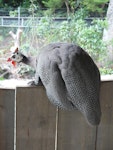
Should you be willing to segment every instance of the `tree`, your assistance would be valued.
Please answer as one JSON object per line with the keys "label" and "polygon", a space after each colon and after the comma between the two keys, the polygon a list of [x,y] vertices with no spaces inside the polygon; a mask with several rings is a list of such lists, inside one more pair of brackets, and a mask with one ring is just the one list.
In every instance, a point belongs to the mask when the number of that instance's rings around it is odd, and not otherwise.
{"label": "tree", "polygon": [[67,16],[69,16],[70,12],[73,13],[74,13],[76,8],[80,5],[81,0],[44,0],[42,1],[45,6],[45,7],[50,8],[50,9],[52,13],[57,9],[65,7],[67,11]]}
{"label": "tree", "polygon": [[107,16],[106,16],[108,24],[108,26],[105,30],[104,28],[103,39],[106,43],[107,42],[108,47],[107,45],[107,51],[108,57],[107,58],[111,61],[113,61],[113,0],[110,0],[107,12]]}
{"label": "tree", "polygon": [[16,0],[10,1],[4,0],[0,0],[0,1],[4,6],[8,5],[6,6],[16,7],[20,6],[23,2],[23,0]]}
{"label": "tree", "polygon": [[81,4],[81,5],[85,7],[85,9],[89,11],[90,12],[94,13],[98,13],[103,14],[101,13],[105,12],[105,8],[107,3],[109,0],[83,0]]}

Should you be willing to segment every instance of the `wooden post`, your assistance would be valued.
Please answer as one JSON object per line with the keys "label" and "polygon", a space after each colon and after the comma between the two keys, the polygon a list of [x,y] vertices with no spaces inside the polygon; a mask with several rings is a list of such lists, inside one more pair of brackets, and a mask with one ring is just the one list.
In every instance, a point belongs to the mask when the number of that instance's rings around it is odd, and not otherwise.
{"label": "wooden post", "polygon": [[102,113],[102,117],[101,122],[98,129],[97,140],[97,149],[95,150],[113,150],[113,81],[108,81],[110,82],[102,82],[101,87],[101,94],[100,98]]}
{"label": "wooden post", "polygon": [[49,101],[46,96],[46,94],[44,88],[39,86],[40,87],[27,87],[22,88],[17,87],[16,92],[17,93],[16,96],[16,150],[54,150],[55,148],[55,140],[56,114],[56,107],[53,106]]}
{"label": "wooden post", "polygon": [[14,104],[15,96],[15,92],[14,90],[6,89],[0,89],[0,150],[14,150]]}

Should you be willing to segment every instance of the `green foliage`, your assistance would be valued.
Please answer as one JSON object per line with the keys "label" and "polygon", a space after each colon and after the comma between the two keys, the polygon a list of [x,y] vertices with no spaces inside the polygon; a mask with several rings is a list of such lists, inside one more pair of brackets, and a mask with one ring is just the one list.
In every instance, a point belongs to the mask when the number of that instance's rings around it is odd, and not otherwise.
{"label": "green foliage", "polygon": [[[79,45],[89,53],[93,58],[96,62],[103,61],[105,55],[105,51],[106,47],[105,43],[103,43],[102,38],[103,34],[103,30],[107,25],[106,20],[102,20],[98,19],[92,21],[90,26],[84,19],[75,19],[79,17],[73,16],[70,20],[66,20],[62,22],[56,22],[55,23],[54,18],[48,17],[44,17],[39,20],[37,28],[34,29],[34,28],[29,29],[29,34],[27,30],[25,34],[27,36],[26,38],[26,43],[24,41],[23,48],[27,49],[25,47],[26,44],[29,46],[26,47],[28,47],[32,46],[32,53],[34,50],[35,52],[35,46],[34,49],[32,45],[34,45],[38,44],[37,48],[38,47],[45,45],[52,42],[67,42],[76,43]],[[31,42],[33,41],[33,38],[35,42]],[[28,45],[29,42],[30,46]]]}
{"label": "green foliage", "polygon": [[27,8],[31,7],[30,6],[30,0],[24,0],[22,4],[22,7]]}
{"label": "green foliage", "polygon": [[102,9],[101,5],[105,4],[110,0],[83,0],[81,3],[88,11],[93,12],[101,12],[99,13],[103,12],[103,7]]}
{"label": "green foliage", "polygon": [[101,4],[107,3],[109,0],[92,0],[94,3]]}
{"label": "green foliage", "polygon": [[81,9],[80,5],[82,0],[70,0],[68,1],[69,5],[70,8],[72,13],[74,13],[77,8],[80,7]]}
{"label": "green foliage", "polygon": [[39,7],[38,2],[37,4],[37,0],[30,0],[30,4],[31,3],[28,10],[30,12],[31,12],[33,18],[35,14],[35,9],[36,11]]}
{"label": "green foliage", "polygon": [[77,43],[79,45],[84,49],[93,57],[95,61],[99,61],[103,57],[105,53],[105,49],[106,47],[103,42],[102,40],[102,36],[103,32],[104,24],[106,24],[106,22],[102,20],[96,20],[92,22],[92,26],[91,24],[89,27],[85,21],[81,19],[77,20],[72,19],[69,23],[68,21],[62,23],[59,30],[59,34],[56,35],[59,36],[60,41],[69,41],[67,42]]}
{"label": "green foliage", "polygon": [[3,80],[5,79],[2,77],[0,77],[1,82]]}
{"label": "green foliage", "polygon": [[8,1],[0,0],[0,6],[3,7],[17,7],[21,5],[23,1],[24,0],[16,0]]}
{"label": "green foliage", "polygon": [[59,0],[44,0],[42,1],[46,8],[47,7],[48,8],[45,12],[44,15],[45,13],[47,17],[48,16],[52,15],[55,11],[57,9],[61,8],[64,2],[65,1]]}
{"label": "green foliage", "polygon": [[[34,0],[19,0],[7,1],[0,0],[0,6],[5,9],[6,8],[11,9],[10,15],[12,15],[17,16],[17,15],[14,9],[18,9],[16,8],[19,7],[19,6],[25,10],[26,8],[28,13],[24,12],[26,13],[24,16],[27,14],[28,15],[32,14],[32,16],[39,16],[40,13],[42,17],[43,14],[46,14],[48,16],[52,15],[55,16],[55,15],[62,16],[58,14],[60,13],[58,12],[63,12],[63,16],[64,16],[76,13],[78,9],[84,9],[91,14],[92,12],[95,12],[95,14],[93,13],[94,17],[95,15],[96,14],[100,16],[103,16],[103,12],[106,12],[107,4],[108,0],[38,0],[40,1]],[[44,9],[46,10],[43,10]],[[105,13],[104,14],[105,16]]]}
{"label": "green foliage", "polygon": [[21,78],[25,78],[26,75],[27,77],[27,79],[33,77],[34,77],[35,73],[34,69],[32,69],[32,68],[28,66],[23,65],[21,66],[20,67],[20,71],[19,69],[18,73]]}
{"label": "green foliage", "polygon": [[74,38],[78,44],[79,45],[89,52],[91,56],[97,61],[104,55],[105,47],[105,46],[102,40],[103,30],[104,26],[103,28],[104,21],[102,20],[94,20],[90,26],[88,26],[86,22],[83,20],[77,20],[75,24],[74,22],[75,27],[75,29],[73,25],[73,31],[75,34],[75,38]]}
{"label": "green foliage", "polygon": [[69,1],[65,0],[44,0],[42,1],[46,8],[47,7],[48,8],[46,12],[45,10],[46,14],[51,15],[56,11],[54,10],[62,9],[60,10],[58,11],[60,11],[63,9],[65,9],[65,13],[68,13],[66,15],[70,16],[69,15],[69,14],[73,13],[71,14],[75,13],[75,11],[80,5],[81,0],[75,0],[77,1],[73,0],[67,0]]}
{"label": "green foliage", "polygon": [[[61,11],[55,11],[58,9],[62,8],[66,8],[66,3],[65,5],[66,0],[45,0],[41,1],[33,0],[23,0],[15,2],[16,1],[10,2],[10,0],[7,4],[0,0],[0,5],[2,2],[3,6],[13,6],[12,3],[13,3],[15,7],[20,5],[26,8],[28,8],[28,10],[33,17],[33,18],[25,23],[28,25],[28,28],[24,28],[23,34],[22,37],[21,49],[27,54],[33,55],[37,53],[40,49],[40,47],[52,42],[67,42],[76,43],[79,45],[88,52],[95,61],[100,64],[105,65],[104,58],[105,60],[105,52],[106,46],[103,42],[102,40],[103,30],[107,25],[106,20],[102,20],[98,19],[92,21],[91,22],[90,26],[85,18],[90,14],[90,12],[96,12],[102,13],[104,9],[102,11],[102,6],[104,6],[108,0],[71,0],[67,1],[68,3],[68,7],[70,12],[71,12],[69,17],[68,15],[68,19],[62,22],[56,22],[55,23],[54,18],[50,17],[53,16],[54,12],[56,12],[61,15]],[[38,15],[40,8],[43,4],[47,9],[48,10],[44,11],[45,16],[51,16],[49,17],[43,17],[38,21],[37,26],[38,27],[32,28],[32,26],[36,26],[36,23],[34,19],[34,16],[38,16]],[[111,73],[113,72],[106,67],[101,69],[101,72],[105,73]],[[16,16],[18,11],[14,10],[10,11],[10,15]],[[29,71],[28,67],[27,70],[23,68],[20,73],[21,74],[23,75],[25,70],[25,72],[29,72]],[[4,40],[3,39],[0,35],[0,41]],[[0,33],[4,32],[0,30]],[[0,52],[3,53],[3,51]]]}
{"label": "green foliage", "polygon": [[12,17],[17,17],[18,15],[18,11],[16,10],[12,11],[9,11],[9,15]]}
{"label": "green foliage", "polygon": [[42,1],[44,5],[48,8],[55,9],[57,8],[61,8],[64,2],[63,0],[44,0]]}
{"label": "green foliage", "polygon": [[89,13],[88,15],[89,12],[85,9],[81,8],[79,10],[75,12],[73,16],[75,20],[84,19],[89,17]]}
{"label": "green foliage", "polygon": [[108,67],[102,67],[104,68],[99,68],[101,74],[104,75],[108,74],[112,75],[113,73],[113,69],[112,69]]}
{"label": "green foliage", "polygon": [[[96,63],[100,65],[101,66],[107,66],[104,68],[100,69],[102,74],[106,74],[107,73],[112,74],[112,73],[111,69],[108,68],[105,60],[106,54],[106,44],[102,42],[104,41],[102,39],[103,33],[103,29],[108,26],[106,20],[97,19],[93,20],[92,21],[90,25],[88,25],[87,21],[83,19],[75,19],[79,17],[73,16],[70,20],[66,20],[64,21],[59,23],[54,21],[54,18],[48,17],[44,17],[39,20],[37,28],[31,28],[24,30],[24,34],[22,42],[22,47],[21,47],[24,52],[25,53],[29,53],[33,55],[40,51],[40,47],[42,47],[47,44],[53,42],[68,42],[77,44],[80,46],[89,53]],[[31,26],[31,24],[28,25]],[[31,23],[33,22],[32,20]]]}

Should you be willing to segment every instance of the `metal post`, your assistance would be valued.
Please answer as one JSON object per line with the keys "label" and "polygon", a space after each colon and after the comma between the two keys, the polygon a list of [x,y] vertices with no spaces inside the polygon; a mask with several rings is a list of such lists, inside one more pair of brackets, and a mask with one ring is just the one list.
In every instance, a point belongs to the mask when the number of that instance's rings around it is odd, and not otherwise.
{"label": "metal post", "polygon": [[21,24],[20,23],[20,7],[18,7],[18,26],[19,28]]}
{"label": "metal post", "polygon": [[3,26],[4,25],[4,21],[2,16],[1,21],[1,25]]}

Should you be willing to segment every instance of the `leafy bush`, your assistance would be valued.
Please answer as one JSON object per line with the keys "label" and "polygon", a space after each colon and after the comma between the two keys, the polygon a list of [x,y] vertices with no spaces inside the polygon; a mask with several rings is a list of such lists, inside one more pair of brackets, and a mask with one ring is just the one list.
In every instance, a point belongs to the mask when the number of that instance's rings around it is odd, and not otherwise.
{"label": "leafy bush", "polygon": [[102,13],[107,9],[103,9],[104,6],[105,8],[105,4],[108,3],[109,0],[85,0],[83,1],[82,1],[81,5],[85,7],[90,13],[93,12],[97,12],[101,14],[102,16]]}
{"label": "leafy bush", "polygon": [[112,68],[102,67],[104,68],[99,68],[101,74],[104,75],[108,74],[112,75],[113,73],[113,69]]}
{"label": "leafy bush", "polygon": [[[103,30],[107,25],[106,20],[94,19],[96,20],[91,21],[91,24],[89,25],[86,20],[82,19],[76,19],[76,15],[74,18],[74,16],[67,20],[66,20],[62,22],[58,22],[54,21],[54,18],[48,17],[44,17],[39,20],[37,28],[29,28],[29,32],[27,28],[24,35],[25,37],[23,38],[27,39],[25,44],[25,40],[23,39],[22,47],[24,48],[27,46],[28,47],[32,46],[31,51],[37,51],[38,48],[52,42],[67,42],[76,43],[79,45],[89,53],[97,63],[103,60],[104,59],[106,46],[104,42],[103,44],[102,38],[103,34]],[[33,48],[32,45],[37,46]],[[34,42],[33,40],[34,38]]]}
{"label": "leafy bush", "polygon": [[[27,22],[26,21],[28,28],[25,28],[22,35],[21,46],[21,50],[25,52],[24,53],[28,55],[32,55],[36,54],[40,51],[40,47],[42,47],[47,44],[53,42],[65,42],[76,43],[89,53],[91,56],[99,66],[103,66],[102,67],[106,65],[105,57],[106,55],[106,46],[104,42],[103,44],[102,38],[103,34],[103,30],[107,25],[107,24],[106,20],[97,19],[91,20],[90,19],[90,25],[89,22],[85,18],[84,20],[85,15],[85,11],[81,9],[82,10],[76,13],[76,14],[71,16],[71,17],[64,21],[56,21],[55,18],[49,17],[42,17],[39,21],[38,19],[37,27],[30,27],[32,26],[36,26],[36,22],[35,22],[34,18],[33,18]],[[105,73],[105,69],[101,71]],[[22,69],[22,75],[24,69]],[[80,15],[81,13],[81,17]]]}

